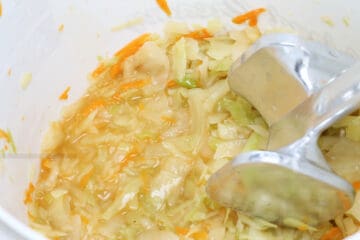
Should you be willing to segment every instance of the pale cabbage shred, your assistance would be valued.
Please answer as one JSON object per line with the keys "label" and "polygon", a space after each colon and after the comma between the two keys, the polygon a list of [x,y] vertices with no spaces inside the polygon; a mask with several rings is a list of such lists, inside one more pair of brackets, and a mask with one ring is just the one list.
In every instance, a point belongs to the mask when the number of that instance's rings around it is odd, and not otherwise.
{"label": "pale cabbage shred", "polygon": [[[123,75],[113,81],[107,72],[92,80],[85,96],[65,109],[61,120],[53,123],[44,141],[43,150],[46,159],[33,194],[33,200],[28,206],[30,225],[54,239],[212,239],[292,239],[318,239],[331,225],[325,225],[316,231],[302,231],[292,228],[279,227],[260,219],[254,219],[217,205],[206,195],[205,185],[209,176],[240,152],[264,148],[268,134],[266,125],[257,112],[243,99],[230,92],[226,79],[230,64],[260,36],[259,30],[255,28],[226,32],[218,21],[210,21],[208,29],[215,37],[202,40],[180,37],[191,31],[186,24],[172,22],[166,26],[164,39],[154,35],[153,40],[145,44],[137,53],[126,60]],[[119,101],[95,107],[84,117],[80,113],[98,99],[109,100],[122,83],[151,78],[151,83],[139,89],[131,89],[123,92]],[[351,234],[356,226],[350,216],[336,220],[345,234]],[[357,115],[339,127],[359,129]],[[338,137],[331,136],[331,140],[323,138],[325,148],[339,143]],[[360,215],[358,202],[348,214],[358,219]],[[165,88],[169,79],[175,79],[180,86]],[[304,228],[303,223],[292,220],[290,225]],[[103,60],[108,66],[117,61]],[[349,133],[352,139],[358,140],[359,135],[353,136]]]}

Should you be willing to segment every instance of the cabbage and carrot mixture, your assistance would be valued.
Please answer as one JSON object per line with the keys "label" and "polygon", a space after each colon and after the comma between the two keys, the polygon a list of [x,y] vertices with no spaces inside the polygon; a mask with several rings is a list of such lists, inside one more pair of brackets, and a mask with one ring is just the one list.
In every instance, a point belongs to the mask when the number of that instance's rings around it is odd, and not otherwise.
{"label": "cabbage and carrot mixture", "polygon": [[[296,223],[289,227],[279,227],[260,219],[254,219],[218,205],[206,196],[205,187],[208,177],[243,150],[264,149],[268,135],[267,126],[259,114],[247,101],[231,92],[226,79],[229,68],[233,61],[262,35],[256,27],[248,27],[243,30],[225,31],[219,22],[211,20],[207,28],[190,29],[186,24],[170,23],[166,26],[163,38],[153,33],[141,35],[115,54],[113,58],[102,60],[97,68],[91,75],[90,87],[81,99],[64,109],[61,120],[54,122],[44,140],[41,170],[38,181],[30,186],[26,199],[31,226],[53,239],[133,239],[146,240],[151,239],[166,240],[187,239],[191,240],[252,239],[256,240],[283,239],[338,239],[357,230],[360,213],[360,198],[348,214],[323,225],[315,231],[307,228],[301,223]],[[341,161],[352,161],[354,149],[359,149],[360,132],[359,115],[348,116],[327,132],[320,142],[335,167],[351,181],[360,180],[354,165],[346,169],[342,168]]]}

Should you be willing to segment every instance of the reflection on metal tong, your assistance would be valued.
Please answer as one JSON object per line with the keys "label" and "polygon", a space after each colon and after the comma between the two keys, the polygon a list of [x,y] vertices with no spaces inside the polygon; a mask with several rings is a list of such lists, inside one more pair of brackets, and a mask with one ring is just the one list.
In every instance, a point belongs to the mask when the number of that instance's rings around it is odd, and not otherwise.
{"label": "reflection on metal tong", "polygon": [[229,83],[232,90],[244,97],[258,109],[270,127],[270,135],[267,151],[255,151],[241,154],[214,174],[208,181],[207,192],[215,201],[253,216],[260,217],[284,226],[288,218],[296,219],[312,226],[331,219],[347,210],[353,200],[353,190],[350,184],[332,172],[317,145],[318,135],[338,119],[359,107],[360,101],[360,63],[356,63],[353,58],[332,50],[318,43],[305,41],[291,35],[277,34],[263,37],[233,65],[229,78]]}

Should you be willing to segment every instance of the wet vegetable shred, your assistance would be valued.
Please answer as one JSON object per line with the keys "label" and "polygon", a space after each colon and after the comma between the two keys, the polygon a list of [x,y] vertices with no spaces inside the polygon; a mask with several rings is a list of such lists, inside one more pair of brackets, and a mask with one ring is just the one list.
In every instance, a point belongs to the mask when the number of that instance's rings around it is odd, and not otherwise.
{"label": "wet vegetable shred", "polygon": [[67,100],[69,96],[68,95],[71,88],[69,87],[67,87],[61,94],[59,97],[59,100]]}
{"label": "wet vegetable shred", "polygon": [[252,10],[244,14],[237,16],[232,19],[232,22],[236,24],[241,24],[247,21],[248,21],[249,26],[255,26],[257,25],[258,17],[261,13],[265,12],[267,10],[264,8],[257,8],[259,9]]}
{"label": "wet vegetable shred", "polygon": [[157,3],[164,13],[166,13],[166,15],[171,16],[172,14],[167,2],[167,0],[156,0],[157,2]]}
{"label": "wet vegetable shred", "polygon": [[[356,217],[360,217],[358,205],[354,205],[346,216],[340,216],[334,220],[336,228],[329,222],[315,228],[290,217],[283,227],[219,206],[206,195],[205,187],[208,177],[242,151],[265,148],[268,127],[258,112],[244,99],[231,92],[226,79],[231,63],[261,35],[259,28],[246,26],[243,30],[226,30],[221,27],[221,23],[212,21],[207,28],[192,29],[185,24],[172,22],[166,25],[164,37],[146,33],[133,40],[109,59],[100,58],[99,66],[92,72],[90,84],[84,96],[64,109],[61,119],[52,123],[43,140],[41,170],[37,181],[29,186],[25,197],[31,226],[52,239],[161,239],[174,240],[187,239],[191,240],[220,239],[232,240],[241,239],[315,239],[330,240],[346,236],[358,228]],[[352,160],[360,158],[360,143],[355,133],[360,125],[360,115],[354,114],[338,123],[323,134],[319,143],[334,170],[352,182],[360,181],[358,172],[354,172],[358,163]],[[250,21],[250,26],[264,9],[258,9],[236,18],[236,22]]]}

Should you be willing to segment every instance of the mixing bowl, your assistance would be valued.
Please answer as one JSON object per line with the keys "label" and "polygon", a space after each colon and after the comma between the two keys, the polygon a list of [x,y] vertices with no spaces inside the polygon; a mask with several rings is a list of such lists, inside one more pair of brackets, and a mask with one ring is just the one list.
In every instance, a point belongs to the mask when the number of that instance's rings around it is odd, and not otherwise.
{"label": "mixing bowl", "polygon": [[[0,156],[0,239],[43,239],[41,235],[27,227],[27,219],[26,208],[23,203],[24,192],[30,180],[35,180],[38,172],[41,139],[50,121],[58,118],[60,110],[66,103],[58,100],[58,96],[67,86],[71,86],[70,102],[80,97],[87,86],[87,74],[97,65],[97,55],[110,55],[131,39],[143,32],[160,32],[165,22],[173,19],[190,23],[205,23],[208,19],[219,18],[230,28],[239,28],[230,22],[230,18],[252,8],[265,7],[269,11],[260,18],[259,27],[263,32],[274,31],[296,32],[306,38],[316,40],[355,56],[360,56],[360,34],[359,30],[360,16],[360,2],[355,0],[297,0],[289,1],[275,0],[271,1],[257,0],[168,0],[173,13],[170,19],[158,7],[155,0],[116,1],[78,0],[73,1],[39,0],[30,1],[20,0],[1,0],[3,12],[0,21],[0,128],[10,130],[17,149],[17,154],[8,155],[4,158]],[[117,31],[112,31],[113,27],[133,19],[144,20],[140,24]],[[27,85],[22,83],[24,74],[31,82]],[[359,239],[359,236],[354,235],[348,239]]]}

